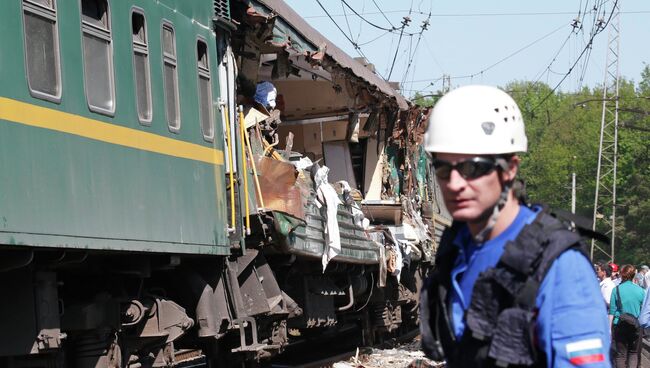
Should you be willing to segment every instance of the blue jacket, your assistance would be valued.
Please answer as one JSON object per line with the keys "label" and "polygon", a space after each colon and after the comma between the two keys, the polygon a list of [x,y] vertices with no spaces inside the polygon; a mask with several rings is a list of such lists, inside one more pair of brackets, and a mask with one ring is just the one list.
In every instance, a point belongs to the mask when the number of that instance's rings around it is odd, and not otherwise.
{"label": "blue jacket", "polygon": [[[543,281],[538,292],[536,303],[539,310],[536,326],[537,345],[546,353],[548,367],[610,367],[609,358],[610,335],[605,305],[591,263],[578,251],[570,250],[565,252],[554,262]],[[458,338],[463,334],[465,328],[464,315],[470,304],[473,286],[480,273],[496,265],[504,250],[505,244],[516,237],[526,224],[532,223],[540,209],[533,210],[521,205],[519,212],[512,224],[499,235],[480,246],[474,243],[467,227],[458,233],[454,243],[459,249],[459,254],[453,269],[451,295],[449,302],[452,316],[454,332]]]}

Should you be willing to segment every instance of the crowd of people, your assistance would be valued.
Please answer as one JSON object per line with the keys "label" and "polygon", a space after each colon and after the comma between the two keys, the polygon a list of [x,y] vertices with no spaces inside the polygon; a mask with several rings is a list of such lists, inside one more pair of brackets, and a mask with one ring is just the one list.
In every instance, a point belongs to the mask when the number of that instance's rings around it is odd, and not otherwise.
{"label": "crowd of people", "polygon": [[637,270],[633,265],[625,265],[620,268],[614,263],[596,263],[595,270],[600,283],[601,292],[608,310],[612,340],[612,354],[615,367],[631,367],[635,368],[640,366],[641,343],[644,336],[650,337],[650,299],[647,292],[650,287],[650,267],[643,265]]}

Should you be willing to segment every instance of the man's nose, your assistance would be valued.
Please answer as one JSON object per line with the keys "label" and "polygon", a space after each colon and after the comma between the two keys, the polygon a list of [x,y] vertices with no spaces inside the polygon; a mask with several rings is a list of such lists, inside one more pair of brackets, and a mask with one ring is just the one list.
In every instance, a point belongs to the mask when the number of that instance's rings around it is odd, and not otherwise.
{"label": "man's nose", "polygon": [[458,191],[463,188],[466,184],[467,183],[466,181],[460,174],[456,169],[452,169],[450,173],[450,176],[447,185],[450,190],[454,191]]}

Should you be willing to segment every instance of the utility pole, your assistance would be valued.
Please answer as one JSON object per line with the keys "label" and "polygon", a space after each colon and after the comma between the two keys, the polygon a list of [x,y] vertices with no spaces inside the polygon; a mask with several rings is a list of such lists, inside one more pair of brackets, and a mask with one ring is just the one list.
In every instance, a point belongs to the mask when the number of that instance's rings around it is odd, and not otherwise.
{"label": "utility pole", "polygon": [[445,74],[443,76],[443,84],[442,93],[443,95],[449,92],[451,88],[451,77],[452,76]]}
{"label": "utility pole", "polygon": [[571,213],[575,215],[576,207],[576,177],[575,166],[576,156],[573,156],[572,175],[572,180],[571,201]]}
{"label": "utility pole", "polygon": [[[593,230],[604,232],[611,240],[609,252],[598,245],[592,239],[591,250],[591,258],[593,259],[595,248],[609,257],[613,263],[615,255],[616,195],[618,128],[619,96],[619,56],[620,34],[620,0],[614,2],[610,23],[603,92],[601,124],[598,163],[595,194],[593,220]],[[604,26],[605,22],[603,18],[599,22],[599,26]]]}

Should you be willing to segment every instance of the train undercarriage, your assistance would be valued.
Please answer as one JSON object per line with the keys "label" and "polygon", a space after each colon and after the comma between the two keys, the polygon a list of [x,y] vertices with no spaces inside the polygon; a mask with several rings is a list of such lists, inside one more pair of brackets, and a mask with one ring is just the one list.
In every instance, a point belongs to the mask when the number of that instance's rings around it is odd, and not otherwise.
{"label": "train undercarriage", "polygon": [[266,255],[260,250],[248,249],[245,256],[199,258],[194,257],[136,255],[129,256],[69,251],[4,251],[0,287],[6,301],[0,304],[0,325],[6,326],[0,338],[0,365],[6,367],[185,367],[205,365],[214,367],[255,366],[282,352],[291,344],[337,334],[339,330],[357,329],[364,344],[371,345],[417,326],[417,290],[427,266],[416,261],[404,268],[399,283],[394,276],[387,276],[385,287],[378,287],[379,266],[332,262],[326,273],[320,272],[320,263],[287,254]]}

